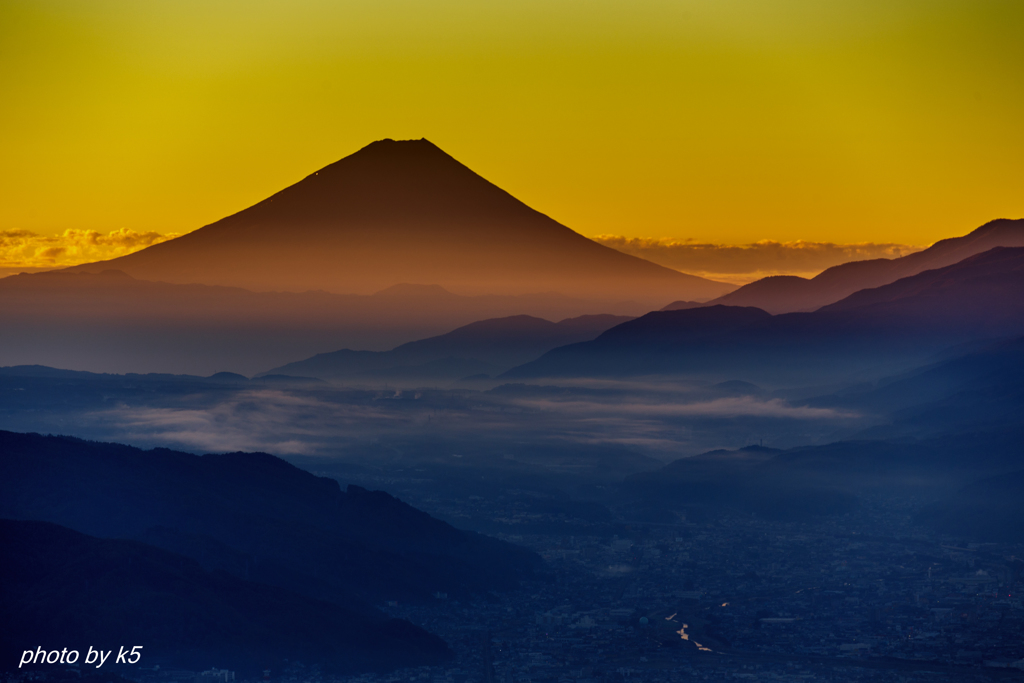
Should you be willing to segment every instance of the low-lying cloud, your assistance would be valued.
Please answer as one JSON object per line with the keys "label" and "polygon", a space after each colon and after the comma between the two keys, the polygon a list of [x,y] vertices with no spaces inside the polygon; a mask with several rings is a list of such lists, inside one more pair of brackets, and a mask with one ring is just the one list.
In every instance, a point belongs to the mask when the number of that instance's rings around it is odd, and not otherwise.
{"label": "low-lying cloud", "polygon": [[345,435],[361,434],[367,426],[401,428],[411,421],[407,416],[391,414],[377,406],[327,401],[302,393],[274,390],[250,390],[237,392],[226,399],[201,408],[175,406],[126,406],[91,414],[94,421],[114,425],[132,442],[164,443],[187,449],[210,452],[245,451],[264,451],[282,455],[312,454],[329,442]]}
{"label": "low-lying cloud", "polygon": [[70,266],[120,257],[142,249],[178,237],[177,233],[165,234],[151,231],[143,232],[123,228],[106,234],[93,230],[69,229],[60,234],[44,235],[28,230],[10,230],[0,231],[0,269],[7,271],[22,269],[33,270]]}
{"label": "low-lying cloud", "polygon": [[481,395],[476,400],[451,402],[442,395],[420,399],[419,394],[392,401],[382,394],[370,399],[364,392],[312,393],[266,389],[237,391],[201,407],[173,400],[164,405],[123,405],[87,415],[90,426],[110,430],[102,437],[142,445],[164,445],[202,452],[265,451],[281,455],[315,455],[336,452],[356,443],[379,442],[383,433],[398,441],[478,440],[547,441],[629,446],[650,454],[668,454],[676,458],[681,451],[697,452],[721,445],[721,420],[729,421],[731,432],[770,431],[822,431],[811,424],[837,426],[856,422],[859,415],[840,410],[793,405],[779,398],[727,397],[705,400],[659,400],[623,394],[598,401],[581,397],[496,399]]}
{"label": "low-lying cloud", "polygon": [[753,397],[730,397],[704,401],[681,403],[609,403],[573,400],[541,400],[519,401],[520,404],[540,409],[578,415],[585,414],[593,417],[618,416],[629,418],[716,417],[764,417],[807,420],[855,418],[860,416],[853,413],[825,408],[794,406],[780,399],[763,400]]}
{"label": "low-lying cloud", "polygon": [[652,261],[669,268],[720,281],[742,284],[771,275],[791,275],[811,277],[830,267],[852,261],[882,258],[895,258],[919,251],[924,247],[894,243],[868,243],[846,244],[801,241],[783,242],[764,240],[755,243],[739,245],[710,244],[669,238],[634,238],[612,235],[598,235],[594,240],[617,250]]}

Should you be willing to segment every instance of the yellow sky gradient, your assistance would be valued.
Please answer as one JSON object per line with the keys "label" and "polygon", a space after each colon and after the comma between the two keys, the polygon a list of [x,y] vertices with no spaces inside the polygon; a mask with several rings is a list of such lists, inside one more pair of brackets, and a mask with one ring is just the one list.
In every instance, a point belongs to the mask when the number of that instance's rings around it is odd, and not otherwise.
{"label": "yellow sky gradient", "polygon": [[465,0],[293,0],[289,2],[202,0],[0,0],[0,230],[55,235],[69,231],[185,233],[241,209],[378,138],[427,138],[515,196],[585,235],[690,239],[715,244],[748,244],[762,240],[921,245],[966,232],[994,217],[1024,217],[1024,6],[1020,0],[556,0],[482,3]]}

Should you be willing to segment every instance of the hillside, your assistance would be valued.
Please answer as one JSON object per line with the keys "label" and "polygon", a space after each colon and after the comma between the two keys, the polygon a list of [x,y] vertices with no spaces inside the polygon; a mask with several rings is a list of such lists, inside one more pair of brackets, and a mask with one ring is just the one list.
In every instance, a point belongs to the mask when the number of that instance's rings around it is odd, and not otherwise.
{"label": "hillside", "polygon": [[324,354],[269,370],[266,374],[279,374],[333,379],[395,381],[408,380],[455,380],[479,373],[491,375],[500,373],[516,365],[527,362],[556,347],[592,339],[609,328],[631,319],[625,316],[593,315],[566,319],[556,323],[531,316],[521,315],[475,322],[439,336],[407,343],[385,352],[342,350]]}
{"label": "hillside", "polygon": [[136,539],[198,560],[203,566],[344,606],[366,600],[424,599],[436,591],[462,595],[512,587],[536,568],[540,559],[524,549],[452,527],[383,493],[352,487],[343,492],[335,480],[317,477],[268,454],[239,453],[199,456],[162,449],[147,451],[117,444],[88,442],[70,438],[0,432],[0,517],[48,521],[94,536]]}
{"label": "hillside", "polygon": [[[389,618],[374,609],[342,607],[218,572],[207,572],[194,560],[132,540],[94,538],[47,522],[0,519],[0,550],[4,558],[4,580],[0,582],[0,655],[9,671],[24,649],[139,644],[146,665],[201,670],[215,665],[239,670],[239,675],[255,676],[265,667],[281,669],[285,661],[299,659],[317,663],[334,672],[355,672],[443,662],[452,655],[443,641],[408,622]],[[116,669],[113,656],[104,668]]]}

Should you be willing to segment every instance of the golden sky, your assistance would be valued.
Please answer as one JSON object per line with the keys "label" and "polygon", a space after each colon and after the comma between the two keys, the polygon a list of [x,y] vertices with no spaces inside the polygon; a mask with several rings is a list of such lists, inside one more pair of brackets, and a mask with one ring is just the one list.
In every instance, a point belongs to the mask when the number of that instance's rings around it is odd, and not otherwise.
{"label": "golden sky", "polygon": [[128,230],[135,234],[187,232],[252,204],[378,138],[426,138],[524,201],[585,235],[686,239],[712,244],[750,244],[763,240],[920,245],[963,233],[995,217],[1024,217],[1024,3],[1019,0],[584,0],[287,0],[0,0],[0,231],[29,231],[40,237]]}

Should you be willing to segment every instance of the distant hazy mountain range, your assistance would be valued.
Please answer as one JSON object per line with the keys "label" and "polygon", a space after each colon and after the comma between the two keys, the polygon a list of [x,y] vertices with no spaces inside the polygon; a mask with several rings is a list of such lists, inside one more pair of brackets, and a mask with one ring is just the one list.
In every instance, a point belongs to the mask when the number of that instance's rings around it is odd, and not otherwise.
{"label": "distant hazy mountain range", "polygon": [[988,344],[978,344],[940,361],[879,380],[877,387],[814,399],[811,404],[820,407],[836,407],[892,416],[887,423],[868,429],[863,437],[897,439],[947,436],[952,433],[1001,431],[1008,429],[1024,435],[1024,336]]}
{"label": "distant hazy mountain range", "polygon": [[773,316],[758,308],[720,305],[654,312],[612,328],[594,340],[552,350],[540,358],[506,373],[507,378],[628,376],[679,374],[714,374],[729,369],[737,376],[765,381],[796,382],[822,380],[844,373],[893,371],[923,361],[944,348],[973,341],[1024,335],[1024,248],[996,248],[943,268],[923,272],[875,289],[861,291],[833,305],[811,313],[795,313]]}
{"label": "distant hazy mountain range", "polygon": [[401,283],[435,284],[460,294],[515,294],[551,292],[604,301],[637,300],[656,307],[679,298],[706,300],[731,292],[735,286],[687,275],[611,249],[586,238],[529,207],[493,185],[426,140],[388,141],[377,141],[251,207],[184,236],[117,259],[73,268],[87,273],[116,268],[138,278],[170,282],[227,285],[261,291],[303,291],[317,289],[333,292],[368,294]]}
{"label": "distant hazy mountain range", "polygon": [[829,304],[839,301],[860,290],[879,287],[927,270],[941,268],[996,247],[1024,247],[1024,219],[1016,220],[993,220],[962,237],[942,240],[922,251],[894,259],[879,259],[851,262],[830,268],[810,279],[793,276],[774,276],[752,282],[709,303],[738,306],[754,306],[774,314],[801,311],[812,311]]}
{"label": "distant hazy mountain range", "polygon": [[480,321],[456,329],[446,334],[405,344],[385,352],[343,350],[322,354],[273,369],[264,374],[304,376],[335,380],[394,381],[450,381],[477,375],[494,375],[531,360],[556,347],[592,339],[609,328],[632,319],[624,316],[594,315],[566,319],[556,323],[530,316],[522,315]]}
{"label": "distant hazy mountain range", "polygon": [[623,484],[623,493],[683,511],[691,518],[737,509],[771,517],[796,518],[847,511],[860,504],[863,494],[870,492],[920,497],[934,501],[921,510],[919,521],[947,533],[980,540],[1020,542],[1024,537],[1024,475],[1021,445],[1024,434],[1024,336],[954,354],[948,359],[869,384],[861,390],[850,389],[805,401],[808,406],[850,410],[885,419],[847,441],[781,450],[751,446],[736,450],[718,450],[675,461],[660,469],[631,475]]}
{"label": "distant hazy mountain range", "polygon": [[[256,292],[230,287],[172,284],[135,279],[117,270],[96,274],[61,271],[13,276],[0,280],[0,365],[36,364],[103,372],[168,372],[206,375],[225,370],[251,375],[288,362],[346,346],[363,349],[389,349],[404,342],[434,336],[482,319],[523,314],[558,320],[579,315],[611,313],[637,315],[646,311],[635,303],[618,305],[574,299],[558,294],[458,296],[435,285],[398,285],[372,295],[340,295],[323,292]],[[536,355],[556,345],[538,349]]]}
{"label": "distant hazy mountain range", "polygon": [[[587,306],[587,302],[556,295],[458,297],[437,286],[397,286],[370,296],[250,291],[209,285],[179,285],[138,280],[113,270],[100,274],[57,272],[0,279],[0,313],[8,324],[0,328],[4,364],[37,364],[120,372],[139,370],[207,375],[219,371],[293,375],[367,382],[407,381],[428,383],[509,372],[508,378],[551,376],[632,376],[696,372],[714,375],[724,368],[754,372],[759,381],[773,381],[763,373],[790,374],[788,381],[804,381],[813,375],[865,371],[889,373],[923,362],[944,346],[1022,333],[1022,248],[998,247],[959,262],[858,292],[814,312],[772,315],[756,307],[679,303],[627,322],[628,315],[583,315],[555,323],[530,315],[493,316],[539,309],[558,320]],[[385,346],[391,351],[351,350]],[[348,349],[317,354],[344,345]]]}

